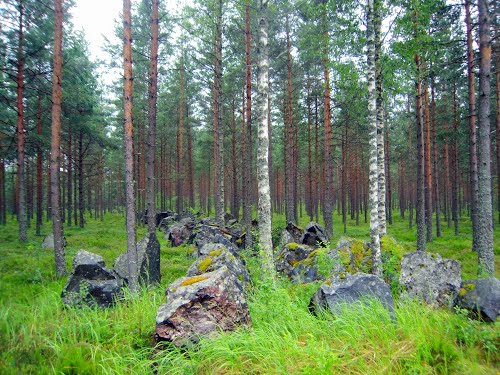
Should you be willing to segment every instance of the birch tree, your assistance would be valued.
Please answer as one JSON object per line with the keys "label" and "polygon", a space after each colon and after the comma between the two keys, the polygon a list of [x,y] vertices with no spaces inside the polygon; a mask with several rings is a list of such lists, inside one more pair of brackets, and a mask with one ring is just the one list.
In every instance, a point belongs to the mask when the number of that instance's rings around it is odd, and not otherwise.
{"label": "birch tree", "polygon": [[379,209],[379,181],[377,145],[378,141],[377,132],[378,131],[376,113],[376,105],[377,103],[375,82],[376,78],[375,47],[375,27],[374,0],[367,0],[367,54],[368,108],[369,142],[370,155],[369,162],[369,196],[370,218],[370,233],[373,263],[373,274],[381,276],[381,257],[379,227],[378,213]]}
{"label": "birch tree", "polygon": [[268,119],[269,113],[268,109],[269,103],[268,99],[269,95],[269,62],[268,31],[268,19],[267,14],[268,0],[259,0],[259,8],[258,45],[259,49],[258,66],[257,92],[258,98],[258,148],[257,165],[258,187],[259,237],[263,269],[265,277],[273,280],[274,266],[272,248],[271,225],[271,203],[269,177],[269,166],[268,162],[269,154],[269,140]]}

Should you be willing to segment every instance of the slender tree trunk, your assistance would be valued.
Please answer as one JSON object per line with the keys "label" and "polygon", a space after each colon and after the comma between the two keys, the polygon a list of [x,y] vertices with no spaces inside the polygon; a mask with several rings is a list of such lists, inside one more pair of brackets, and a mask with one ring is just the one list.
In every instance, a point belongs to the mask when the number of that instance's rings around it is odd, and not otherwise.
{"label": "slender tree trunk", "polygon": [[286,134],[287,134],[285,146],[286,182],[286,222],[295,222],[296,212],[295,208],[296,198],[294,193],[296,181],[295,172],[294,147],[294,135],[293,112],[292,106],[293,96],[292,75],[291,44],[289,26],[289,16],[287,12],[285,24],[287,45],[287,97],[285,101],[286,119],[287,123],[286,128],[287,129]]}
{"label": "slender tree trunk", "polygon": [[[332,149],[332,138],[331,113],[330,80],[328,62],[328,45],[329,35],[326,23],[326,9],[324,9],[323,18],[324,27],[323,36],[323,56],[322,58],[324,74],[324,132],[325,136],[324,145],[324,172],[325,176],[324,193],[324,207],[323,214],[325,225],[325,232],[328,238],[333,238],[333,221],[332,216],[333,212],[332,191],[333,182]],[[368,0],[373,5],[372,0]]]}
{"label": "slender tree trunk", "polygon": [[136,244],[136,229],[135,194],[133,176],[134,167],[133,150],[133,134],[132,111],[132,55],[131,14],[131,0],[123,0],[123,37],[124,47],[123,51],[124,57],[124,134],[125,160],[126,198],[126,212],[127,248],[129,285],[130,289],[134,292],[138,291],[138,258]]}
{"label": "slender tree trunk", "polygon": [[308,82],[307,99],[307,128],[308,150],[308,169],[307,176],[308,190],[307,188],[308,193],[307,198],[308,212],[310,221],[313,221],[313,215],[314,211],[313,206],[314,205],[313,200],[313,186],[312,155],[312,147],[311,142],[312,144],[311,134],[312,122],[311,120],[310,85]]}
{"label": "slender tree trunk", "polygon": [[271,234],[271,203],[270,194],[268,157],[269,147],[268,116],[269,75],[269,60],[267,6],[268,0],[259,0],[259,35],[258,42],[259,48],[257,92],[258,96],[258,160],[257,164],[258,186],[259,235],[263,272],[265,278],[271,281],[274,281],[274,271],[273,252]]}
{"label": "slender tree trunk", "polygon": [[0,224],[2,225],[6,225],[6,193],[5,188],[6,184],[5,177],[6,179],[5,172],[5,162],[3,158],[0,158]]}
{"label": "slender tree trunk", "polygon": [[41,143],[42,128],[41,117],[41,97],[42,96],[38,95],[37,100],[37,134],[39,138],[36,145],[37,149],[37,198],[36,221],[36,235],[40,235],[43,217],[43,194],[42,159],[43,157]]}
{"label": "slender tree trunk", "polygon": [[186,127],[187,149],[187,169],[189,192],[189,203],[191,208],[195,208],[195,187],[194,181],[193,158],[193,151],[191,130],[191,126],[189,120],[189,105],[186,105]]}
{"label": "slender tree trunk", "polygon": [[72,138],[71,125],[69,125],[68,130],[68,139],[67,162],[68,167],[67,170],[67,223],[68,227],[71,226],[72,222],[72,171],[73,167],[72,158]]}
{"label": "slender tree trunk", "polygon": [[456,83],[454,83],[453,94],[453,140],[451,153],[452,175],[452,202],[451,206],[452,210],[452,218],[454,222],[455,234],[458,235],[459,233],[459,185],[460,181],[459,177],[458,158],[458,125],[457,114],[456,91]]}
{"label": "slender tree trunk", "polygon": [[[156,241],[156,201],[155,176],[156,154],[156,140],[157,104],[157,78],[158,70],[157,66],[158,58],[158,37],[159,31],[158,8],[158,0],[152,0],[151,27],[151,35],[150,58],[149,71],[148,94],[148,121],[146,175],[147,180],[146,191],[148,232],[150,237],[150,241]],[[159,271],[159,256],[157,267]]]}
{"label": "slender tree trunk", "polygon": [[379,189],[378,156],[377,148],[378,140],[377,111],[376,76],[376,68],[375,39],[376,29],[375,20],[379,17],[375,15],[378,8],[374,7],[374,0],[368,0],[367,15],[367,54],[368,108],[369,140],[370,157],[369,162],[370,208],[370,233],[372,254],[373,274],[378,276],[382,275],[381,251],[380,246],[380,229],[378,211],[379,213]]}
{"label": "slender tree trunk", "polygon": [[386,200],[385,202],[387,223],[392,224],[392,185],[390,165],[391,165],[390,141],[388,125],[385,124],[384,149],[385,149],[384,153],[385,155],[384,162],[386,190]]}
{"label": "slender tree trunk", "polygon": [[54,52],[52,88],[52,128],[51,151],[51,189],[52,215],[54,242],[55,262],[56,275],[59,277],[65,276],[66,272],[65,256],[63,244],[63,229],[61,220],[60,199],[59,172],[60,168],[60,143],[61,121],[62,83],[62,33],[63,13],[62,0],[54,0],[54,10],[55,14],[54,23]]}
{"label": "slender tree trunk", "polygon": [[222,119],[222,30],[222,0],[218,0],[218,5],[216,19],[215,44],[214,82],[214,173],[215,177],[214,181],[217,185],[214,187],[215,209],[215,214],[216,220],[221,226],[224,222],[224,159]]}
{"label": "slender tree trunk", "polygon": [[24,9],[23,1],[19,0],[18,4],[19,12],[18,54],[17,69],[17,168],[18,182],[17,186],[18,192],[18,207],[17,212],[19,227],[19,241],[23,242],[27,242],[26,202],[26,193],[25,174],[24,170],[25,166],[24,139],[24,109],[23,100],[24,78],[24,55],[23,51],[24,37],[23,23]]}
{"label": "slender tree trunk", "polygon": [[432,199],[432,175],[431,152],[431,141],[430,118],[430,106],[428,85],[425,83],[423,88],[424,92],[424,161],[425,175],[424,180],[425,188],[424,186],[425,194],[425,213],[427,242],[433,242],[432,218],[433,214]]}
{"label": "slender tree trunk", "polygon": [[318,102],[318,97],[316,94],[315,99],[315,170],[314,175],[315,173],[314,183],[315,187],[314,194],[314,204],[315,218],[316,222],[319,222],[319,204],[320,190],[321,186],[320,181],[321,172],[319,154],[319,125]]}
{"label": "slender tree trunk", "polygon": [[383,102],[382,79],[383,81],[382,65],[380,60],[381,48],[381,42],[380,38],[381,30],[381,18],[380,14],[381,0],[374,0],[374,12],[373,16],[374,28],[374,45],[375,53],[374,60],[375,65],[376,107],[377,139],[377,162],[378,184],[378,215],[379,235],[383,236],[387,233],[386,222],[386,177],[385,172],[384,133],[384,115]]}
{"label": "slender tree trunk", "polygon": [[497,38],[495,57],[495,63],[496,71],[495,69],[496,85],[496,151],[497,173],[497,199],[498,219],[500,223],[500,42]]}
{"label": "slender tree trunk", "polygon": [[[243,200],[243,222],[245,226],[245,248],[251,248],[253,243],[251,231],[251,221],[252,209],[251,188],[252,160],[252,120],[251,79],[251,35],[250,0],[247,0],[245,11],[245,43],[246,75],[245,94],[243,98],[243,106],[246,116],[246,124],[242,113],[243,126],[242,131],[242,154],[244,163],[243,168],[242,194]],[[245,106],[245,98],[246,100],[246,109]]]}
{"label": "slender tree trunk", "polygon": [[424,132],[422,100],[421,73],[421,63],[420,56],[417,52],[415,56],[415,61],[417,69],[416,92],[416,113],[417,135],[417,190],[416,207],[417,237],[417,251],[425,251],[426,235],[425,210],[424,179],[425,170],[424,169]]}
{"label": "slender tree trunk", "polygon": [[469,130],[469,164],[470,184],[471,196],[470,194],[472,229],[472,249],[476,250],[478,237],[477,218],[478,190],[478,174],[477,145],[476,122],[476,98],[474,72],[474,55],[470,7],[470,0],[465,0],[465,19],[467,34],[467,72],[468,80]]}
{"label": "slender tree trunk", "polygon": [[440,195],[439,186],[438,149],[436,133],[436,109],[435,96],[434,83],[432,80],[431,87],[431,109],[432,141],[433,157],[434,191],[435,204],[436,216],[436,236],[441,238],[441,218]]}
{"label": "slender tree trunk", "polygon": [[477,227],[478,233],[476,242],[479,261],[478,276],[493,277],[495,272],[494,266],[492,208],[491,192],[490,143],[490,86],[491,64],[491,44],[490,27],[491,17],[488,7],[489,5],[487,0],[478,0],[479,16],[479,28],[480,62],[479,71],[480,77],[479,84],[478,141],[478,184],[479,188],[477,210]]}
{"label": "slender tree trunk", "polygon": [[183,142],[184,144],[183,135],[184,125],[183,121],[184,99],[184,69],[183,58],[181,58],[180,69],[180,87],[179,110],[179,121],[177,139],[177,169],[176,173],[177,179],[176,196],[177,194],[177,212],[180,213],[183,211],[183,183],[184,179],[183,168]]}
{"label": "slender tree trunk", "polygon": [[78,160],[78,176],[79,184],[78,182],[79,194],[79,222],[80,228],[84,228],[85,222],[84,218],[85,210],[84,184],[84,174],[83,167],[84,169],[83,163],[84,159],[83,142],[83,131],[81,130],[79,131],[78,152],[79,157]]}

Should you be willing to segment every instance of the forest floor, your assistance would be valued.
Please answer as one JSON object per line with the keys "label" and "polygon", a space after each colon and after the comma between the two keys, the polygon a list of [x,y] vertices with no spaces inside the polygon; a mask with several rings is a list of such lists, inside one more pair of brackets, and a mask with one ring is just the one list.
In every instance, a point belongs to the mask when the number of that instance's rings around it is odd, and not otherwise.
{"label": "forest floor", "polygon": [[[187,257],[187,246],[171,248],[160,234],[162,283],[159,287],[141,290],[138,295],[128,295],[114,307],[107,310],[64,308],[59,295],[67,279],[59,280],[55,278],[53,251],[41,249],[43,236],[34,236],[34,228],[30,229],[28,243],[19,243],[17,223],[12,219],[0,229],[0,374],[52,373],[79,374],[146,374],[150,373],[195,374],[322,374],[334,373],[377,374],[395,373],[400,374],[498,374],[500,370],[500,322],[487,324],[468,319],[464,313],[436,310],[416,302],[398,301],[396,295],[395,323],[380,305],[372,305],[354,310],[347,310],[339,316],[330,315],[312,316],[308,310],[309,300],[320,284],[314,283],[297,285],[281,279],[274,290],[259,283],[258,260],[245,254],[256,287],[248,299],[253,327],[202,341],[194,347],[182,350],[169,347],[154,347],[155,312],[164,300],[165,287],[175,279],[184,275],[192,260]],[[118,214],[107,214],[103,222],[89,218],[85,228],[65,227],[67,241],[66,258],[69,271],[73,256],[81,249],[100,254],[110,268],[114,258],[126,248],[124,217]],[[456,236],[453,229],[443,223],[443,236],[428,244],[428,250],[461,261],[463,279],[474,278],[477,270],[477,255],[471,251],[471,224],[464,218],[460,223],[460,234]],[[415,250],[415,227],[409,230],[407,221],[395,216],[393,224],[388,226],[388,234],[396,238],[407,252]],[[352,220],[347,223],[347,236],[367,240],[369,232],[367,223],[356,226]],[[495,230],[496,277],[500,279],[500,225]],[[336,216],[334,222],[335,234],[331,246],[343,235],[340,217]],[[284,217],[276,215],[273,219],[274,234],[279,234],[285,223]],[[47,222],[41,231],[45,236],[52,230]],[[146,232],[143,227],[138,229],[138,239]],[[303,217],[300,224],[306,224],[308,219]]]}

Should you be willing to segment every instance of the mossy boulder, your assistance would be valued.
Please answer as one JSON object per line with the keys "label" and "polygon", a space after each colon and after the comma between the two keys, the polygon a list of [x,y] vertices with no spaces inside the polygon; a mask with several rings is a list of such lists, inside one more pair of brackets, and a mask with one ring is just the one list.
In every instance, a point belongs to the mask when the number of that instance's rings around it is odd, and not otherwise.
{"label": "mossy boulder", "polygon": [[358,272],[371,273],[372,267],[372,258],[371,249],[366,242],[351,238],[343,237],[339,239],[335,248],[332,252],[332,258],[338,258],[347,273],[354,274]]}
{"label": "mossy boulder", "polygon": [[299,241],[301,244],[305,244],[315,248],[319,247],[323,247],[327,246],[328,241],[327,236],[322,226],[314,222],[309,222],[306,226],[302,235]]}
{"label": "mossy boulder", "polygon": [[166,290],[166,303],[160,306],[157,313],[155,336],[156,341],[168,341],[177,346],[187,346],[198,341],[203,337],[211,337],[219,332],[233,331],[239,328],[251,326],[251,319],[242,284],[233,272],[226,267],[222,267],[212,272],[208,272],[198,276],[185,277],[175,280]]}
{"label": "mossy boulder", "polygon": [[239,255],[232,252],[223,245],[218,243],[210,243],[205,245],[200,249],[199,256],[188,269],[187,276],[194,276],[201,275],[208,272],[212,272],[222,267],[226,267],[238,277],[248,289],[249,285],[250,287],[251,281],[245,262]]}

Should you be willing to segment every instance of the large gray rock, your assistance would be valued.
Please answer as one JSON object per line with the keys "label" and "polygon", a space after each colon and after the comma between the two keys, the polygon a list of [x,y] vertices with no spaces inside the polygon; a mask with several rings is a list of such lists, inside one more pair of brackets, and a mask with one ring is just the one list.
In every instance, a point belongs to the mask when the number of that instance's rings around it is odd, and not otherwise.
{"label": "large gray rock", "polygon": [[372,299],[380,301],[385,308],[392,314],[394,310],[394,304],[390,289],[384,281],[376,276],[362,273],[358,273],[353,275],[347,274],[344,279],[339,276],[334,276],[327,280],[327,282],[321,285],[319,289],[312,298],[311,303],[311,307],[313,310],[318,308],[329,309],[332,313],[337,314],[341,313],[346,304],[353,304],[363,302]]}
{"label": "large gray rock", "polygon": [[[139,280],[147,285],[159,283],[161,279],[160,268],[160,244],[155,234],[152,240],[147,233],[146,235],[142,240],[137,243],[137,248],[139,271]],[[128,285],[128,259],[127,252],[125,252],[116,257],[113,271],[123,279]]]}
{"label": "large gray rock", "polygon": [[462,283],[457,302],[457,306],[468,310],[471,312],[471,316],[477,318],[487,321],[495,322],[500,313],[500,281],[495,278],[489,278],[485,279],[469,280]]}
{"label": "large gray rock", "polygon": [[214,237],[217,235],[223,235],[222,231],[221,231],[220,227],[213,225],[201,224],[194,229],[192,234],[188,242],[194,244],[197,249],[201,249],[205,244],[214,242]]}
{"label": "large gray rock", "polygon": [[314,222],[309,222],[306,226],[303,234],[300,239],[300,243],[308,245],[316,248],[319,247],[325,247],[328,241],[328,240],[323,228],[319,224]]}
{"label": "large gray rock", "polygon": [[311,258],[308,258],[315,249],[307,245],[303,245],[293,242],[291,242],[284,245],[279,253],[274,256],[276,271],[285,275],[294,281],[299,282],[309,282],[317,279],[317,270]]}
{"label": "large gray rock", "polygon": [[446,259],[442,259],[439,254],[433,254],[425,252],[413,252],[404,255],[402,259],[401,268],[401,272],[399,282],[402,293],[401,298],[421,298],[428,304],[438,307],[444,306],[449,307],[453,306],[460,290],[461,280],[461,268],[460,263],[455,260]]}
{"label": "large gray rock", "polygon": [[342,237],[337,243],[335,249],[330,252],[332,257],[339,260],[346,272],[353,274],[360,272],[365,273],[372,273],[372,258],[371,249],[367,243],[357,239]]}
{"label": "large gray rock", "polygon": [[62,293],[62,299],[65,304],[78,306],[85,305],[102,307],[107,307],[113,304],[117,298],[121,297],[122,280],[109,270],[106,267],[102,257],[84,250],[80,250],[74,258],[71,272]]}
{"label": "large gray rock", "polygon": [[198,259],[195,260],[188,270],[186,275],[189,277],[200,275],[207,272],[212,272],[224,266],[234,273],[238,280],[248,287],[250,284],[251,280],[244,261],[236,254],[230,251],[225,245],[218,243],[211,243],[203,246],[200,250]]}
{"label": "large gray rock", "polygon": [[166,290],[167,302],[159,307],[156,318],[156,330],[155,337],[157,341],[168,341],[177,346],[184,346],[198,341],[202,337],[209,337],[219,331],[232,331],[238,328],[251,326],[251,320],[242,285],[234,274],[226,267],[222,267],[212,272],[192,277],[184,277],[176,280]]}
{"label": "large gray rock", "polygon": [[[45,237],[42,243],[42,248],[45,249],[54,249],[55,244],[54,243],[54,237],[53,232]],[[65,237],[64,236],[62,240],[63,244],[63,248],[67,246],[67,242]]]}

